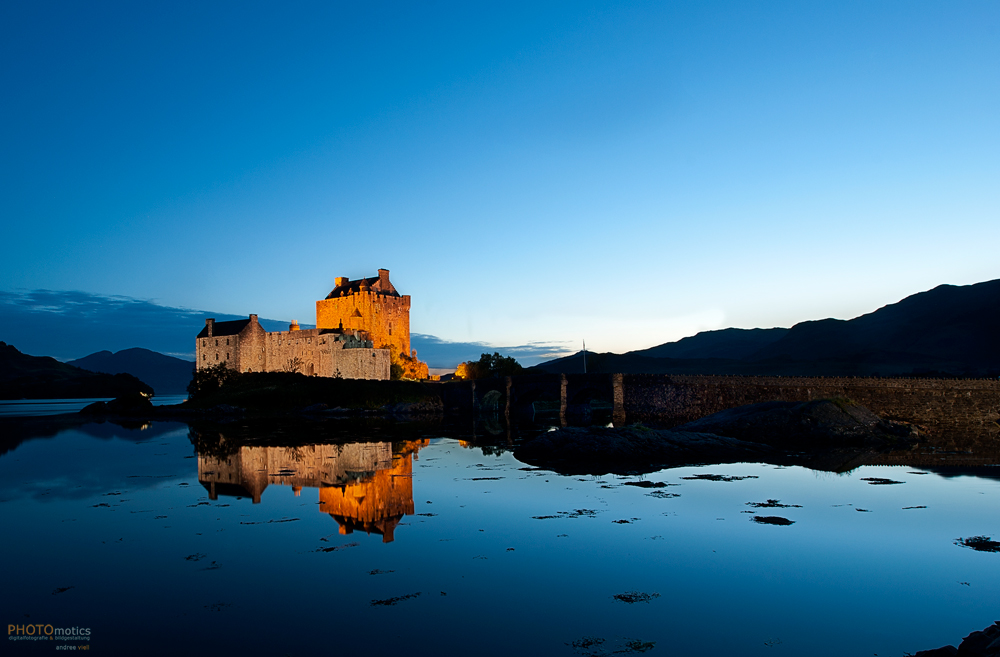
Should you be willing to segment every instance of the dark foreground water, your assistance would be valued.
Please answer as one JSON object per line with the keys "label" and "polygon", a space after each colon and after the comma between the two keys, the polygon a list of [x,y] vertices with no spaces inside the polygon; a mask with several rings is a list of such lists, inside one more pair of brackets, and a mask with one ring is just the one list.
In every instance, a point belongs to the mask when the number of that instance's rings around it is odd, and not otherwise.
{"label": "dark foreground water", "polygon": [[[0,616],[10,635],[2,654],[36,654],[74,647],[114,655],[314,655],[318,654],[575,655],[900,655],[949,643],[1000,618],[1000,555],[955,544],[959,538],[1000,536],[999,489],[993,468],[936,471],[904,466],[864,466],[844,475],[763,464],[686,467],[637,476],[562,476],[520,463],[501,445],[474,446],[470,431],[423,425],[347,425],[291,428],[195,427],[173,422],[125,428],[110,424],[31,430],[4,439],[0,465],[2,588]],[[89,639],[9,640],[34,623],[41,633],[69,628],[89,629]]]}

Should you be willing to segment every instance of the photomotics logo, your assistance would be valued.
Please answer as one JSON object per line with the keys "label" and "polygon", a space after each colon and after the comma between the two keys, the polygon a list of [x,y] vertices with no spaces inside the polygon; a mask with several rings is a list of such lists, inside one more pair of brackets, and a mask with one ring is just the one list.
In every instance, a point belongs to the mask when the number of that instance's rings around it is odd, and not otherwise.
{"label": "photomotics logo", "polygon": [[32,624],[22,625],[8,624],[8,639],[12,641],[73,641],[90,642],[91,629],[79,627],[57,627],[50,624]]}

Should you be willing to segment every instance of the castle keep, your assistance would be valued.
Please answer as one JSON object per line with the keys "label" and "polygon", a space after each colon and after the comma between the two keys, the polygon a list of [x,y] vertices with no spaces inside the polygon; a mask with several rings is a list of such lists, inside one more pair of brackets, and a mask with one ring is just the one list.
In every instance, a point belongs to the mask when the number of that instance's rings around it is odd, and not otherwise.
{"label": "castle keep", "polygon": [[[411,357],[409,323],[410,297],[400,295],[389,280],[389,270],[378,269],[379,276],[351,281],[344,277],[335,278],[335,287],[325,299],[316,302],[316,329],[301,330],[294,320],[287,331],[267,332],[259,325],[257,314],[251,314],[248,319],[220,322],[210,318],[196,339],[197,368],[201,369],[221,364],[240,372],[294,371],[313,376],[388,380],[394,359]],[[426,365],[421,364],[426,379]]]}
{"label": "castle keep", "polygon": [[392,349],[394,354],[411,355],[409,322],[410,296],[399,294],[389,280],[389,270],[379,268],[377,277],[351,281],[344,277],[336,277],[335,287],[325,299],[316,302],[316,325],[318,329],[339,329],[365,332],[376,346]]}

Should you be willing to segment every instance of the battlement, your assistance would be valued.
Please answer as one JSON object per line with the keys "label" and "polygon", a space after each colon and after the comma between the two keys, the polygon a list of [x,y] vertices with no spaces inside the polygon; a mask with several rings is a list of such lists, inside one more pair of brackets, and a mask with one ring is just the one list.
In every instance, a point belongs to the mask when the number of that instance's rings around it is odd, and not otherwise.
{"label": "battlement", "polygon": [[410,341],[409,313],[411,302],[409,295],[400,295],[389,279],[389,269],[379,269],[377,277],[349,280],[345,277],[336,277],[334,288],[326,298],[316,302],[316,327],[324,329],[365,331],[377,347],[386,347],[393,350],[394,355],[411,355]]}

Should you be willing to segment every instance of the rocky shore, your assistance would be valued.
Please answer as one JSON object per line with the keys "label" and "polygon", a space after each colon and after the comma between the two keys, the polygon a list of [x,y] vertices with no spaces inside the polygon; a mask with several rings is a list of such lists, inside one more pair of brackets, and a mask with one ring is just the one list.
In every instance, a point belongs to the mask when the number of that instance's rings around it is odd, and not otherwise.
{"label": "rocky shore", "polygon": [[769,446],[706,433],[650,429],[640,424],[621,428],[601,427],[567,427],[545,433],[516,449],[514,455],[519,461],[568,474],[588,474],[623,473],[652,470],[679,465],[755,461],[767,460],[775,451]]}

